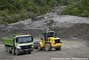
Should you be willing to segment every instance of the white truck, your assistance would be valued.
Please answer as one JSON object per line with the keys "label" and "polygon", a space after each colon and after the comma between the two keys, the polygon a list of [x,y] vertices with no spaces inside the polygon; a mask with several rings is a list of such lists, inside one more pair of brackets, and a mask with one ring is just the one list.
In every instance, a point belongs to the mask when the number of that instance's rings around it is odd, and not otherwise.
{"label": "white truck", "polygon": [[5,38],[3,38],[3,43],[5,46],[6,53],[7,52],[11,53],[10,52],[14,55],[17,55],[24,52],[31,53],[33,50],[33,37],[30,35],[13,35],[11,39]]}

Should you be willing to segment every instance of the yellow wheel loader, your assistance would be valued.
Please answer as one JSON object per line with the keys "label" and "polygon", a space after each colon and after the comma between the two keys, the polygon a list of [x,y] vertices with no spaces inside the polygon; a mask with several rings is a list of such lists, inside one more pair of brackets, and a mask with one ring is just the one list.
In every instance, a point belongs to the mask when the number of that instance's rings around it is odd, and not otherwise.
{"label": "yellow wheel loader", "polygon": [[57,50],[61,50],[61,46],[63,45],[61,41],[60,42],[60,38],[55,36],[55,32],[53,31],[48,30],[43,33],[44,38],[43,39],[42,37],[40,42],[35,42],[34,44],[34,48],[39,49],[37,50],[42,50],[44,47],[46,51],[50,51],[53,47],[54,48]]}

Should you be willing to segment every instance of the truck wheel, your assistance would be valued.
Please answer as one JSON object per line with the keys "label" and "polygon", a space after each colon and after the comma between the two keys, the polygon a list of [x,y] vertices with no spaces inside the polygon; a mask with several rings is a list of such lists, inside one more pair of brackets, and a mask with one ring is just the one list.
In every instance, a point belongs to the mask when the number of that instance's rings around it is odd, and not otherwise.
{"label": "truck wheel", "polygon": [[50,51],[51,49],[52,48],[50,43],[46,43],[45,45],[45,49],[46,51]]}
{"label": "truck wheel", "polygon": [[12,50],[12,55],[15,55],[15,51],[13,47]]}
{"label": "truck wheel", "polygon": [[42,49],[40,45],[38,45],[38,51],[41,51]]}
{"label": "truck wheel", "polygon": [[10,53],[10,50],[8,46],[7,48],[7,52]]}
{"label": "truck wheel", "polygon": [[31,51],[28,51],[28,54],[31,54]]}
{"label": "truck wheel", "polygon": [[5,52],[8,52],[7,48],[6,50],[5,48]]}
{"label": "truck wheel", "polygon": [[15,49],[15,55],[18,55],[19,53],[17,49]]}
{"label": "truck wheel", "polygon": [[5,51],[8,52],[7,46],[5,44],[4,48],[5,46]]}
{"label": "truck wheel", "polygon": [[58,50],[61,50],[61,46],[54,49]]}

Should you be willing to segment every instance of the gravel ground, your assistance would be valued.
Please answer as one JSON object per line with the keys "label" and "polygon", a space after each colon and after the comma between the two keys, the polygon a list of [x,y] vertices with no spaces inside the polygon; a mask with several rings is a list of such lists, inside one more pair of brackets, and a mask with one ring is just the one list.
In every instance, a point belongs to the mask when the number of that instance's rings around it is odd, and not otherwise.
{"label": "gravel ground", "polygon": [[55,51],[55,49],[51,49],[53,50],[48,52],[44,51],[39,51],[35,50],[30,54],[23,54],[16,56],[6,53],[5,52],[3,46],[3,44],[0,44],[0,60],[52,60],[52,58],[89,58],[89,46],[87,46],[87,41],[82,40],[82,41],[76,38],[77,39],[65,40],[67,39],[60,40],[62,41],[64,45],[62,46],[62,50],[60,51]]}

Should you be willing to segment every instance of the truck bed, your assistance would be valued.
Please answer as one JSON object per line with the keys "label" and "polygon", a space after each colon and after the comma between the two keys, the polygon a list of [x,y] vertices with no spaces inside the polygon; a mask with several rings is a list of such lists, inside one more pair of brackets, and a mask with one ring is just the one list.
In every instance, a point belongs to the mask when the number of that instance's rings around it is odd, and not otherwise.
{"label": "truck bed", "polygon": [[3,38],[3,44],[11,46],[14,46],[14,40],[12,39],[7,38]]}

